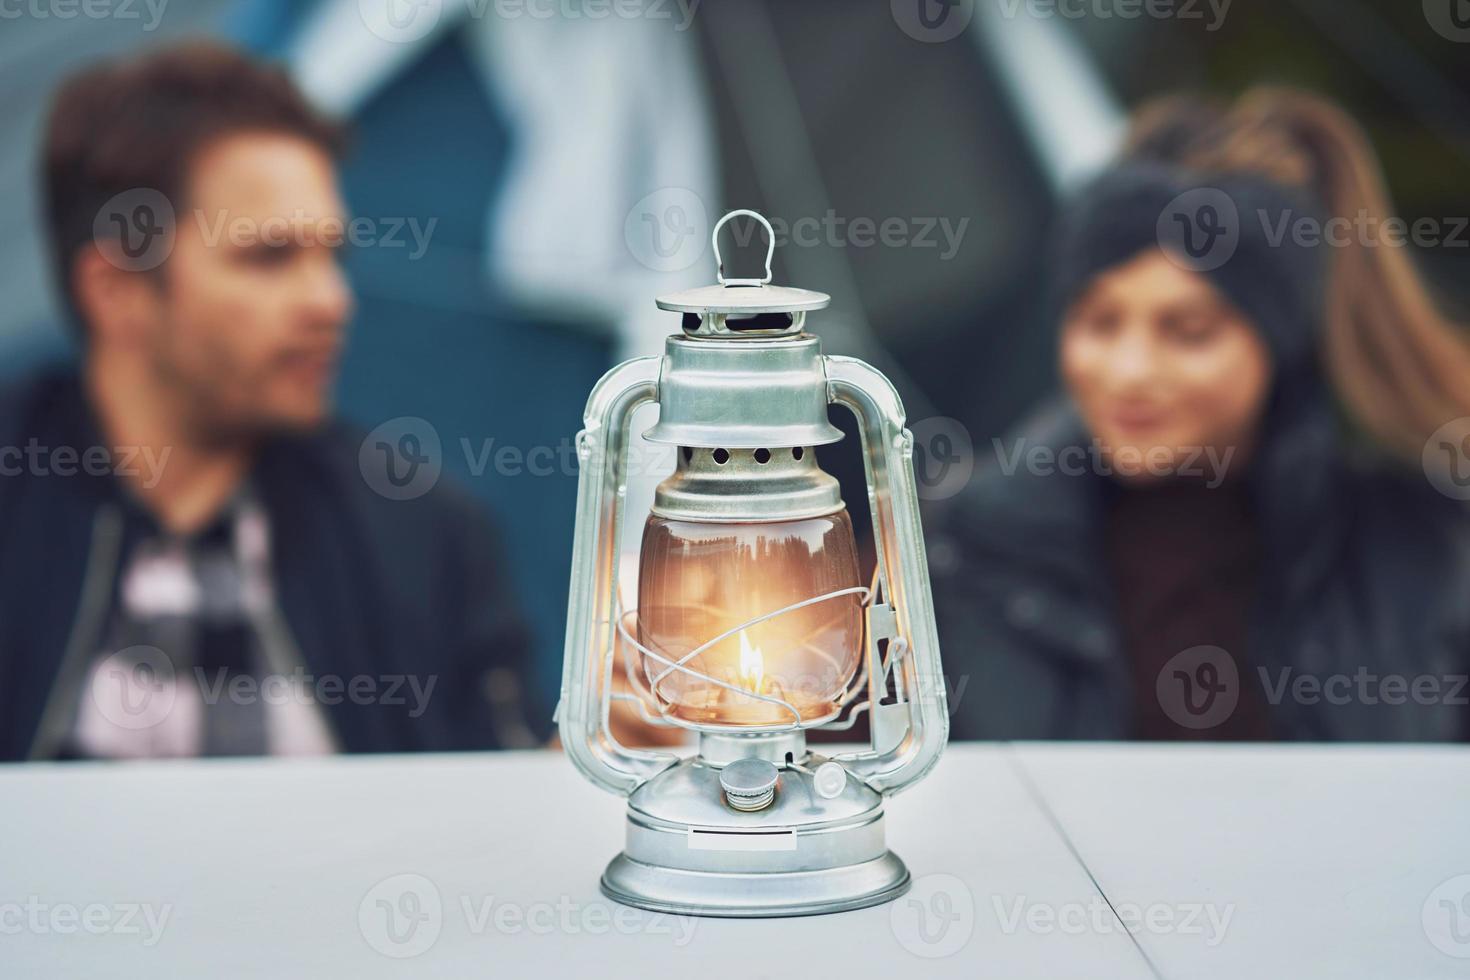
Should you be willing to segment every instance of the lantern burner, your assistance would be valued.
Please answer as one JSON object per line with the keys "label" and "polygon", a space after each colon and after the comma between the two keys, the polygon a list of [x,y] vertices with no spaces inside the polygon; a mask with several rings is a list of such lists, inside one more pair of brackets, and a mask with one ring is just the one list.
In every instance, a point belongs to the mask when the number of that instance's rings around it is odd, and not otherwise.
{"label": "lantern burner", "polygon": [[[636,651],[660,668],[646,686],[630,657],[624,663],[625,676],[635,694],[614,696],[635,704],[648,722],[657,725],[670,725],[692,728],[704,734],[734,730],[751,737],[771,733],[783,733],[823,725],[839,730],[849,728],[866,706],[859,703],[846,721],[836,720],[866,690],[868,658],[864,657],[858,674],[830,704],[831,711],[815,719],[809,719],[788,699],[753,682],[755,653],[745,636],[748,629],[818,604],[854,595],[864,608],[869,605],[873,592],[869,587],[855,586],[804,599],[753,617],[719,633],[677,657],[650,647],[638,639],[637,609],[619,614],[617,630],[626,650]],[[673,674],[686,676],[732,694],[737,700],[775,705],[791,720],[769,725],[725,725],[680,721],[671,710],[671,703],[662,694],[660,683]],[[734,678],[717,677],[691,666],[705,651],[734,636],[741,644],[744,669]],[[885,673],[893,668],[897,658],[890,658],[885,664]],[[658,711],[657,717],[648,711],[650,704]],[[763,662],[759,673],[764,676]]]}

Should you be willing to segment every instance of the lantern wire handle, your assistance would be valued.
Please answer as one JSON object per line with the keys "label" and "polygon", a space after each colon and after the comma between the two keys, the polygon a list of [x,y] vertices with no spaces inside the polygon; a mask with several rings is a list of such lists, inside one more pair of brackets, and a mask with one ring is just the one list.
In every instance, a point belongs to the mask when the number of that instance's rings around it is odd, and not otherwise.
{"label": "lantern wire handle", "polygon": [[866,605],[870,592],[867,587],[855,586],[806,599],[755,617],[725,631],[694,648],[653,679],[651,683],[655,687],[675,669],[682,668],[686,663],[722,641],[738,634],[748,628],[805,607],[847,595],[858,594],[862,596],[861,605]]}
{"label": "lantern wire handle", "polygon": [[[722,286],[759,286],[772,282],[772,266],[775,244],[775,234],[772,226],[764,216],[755,211],[747,209],[737,209],[727,213],[715,224],[711,237],[712,248],[717,267],[717,281]],[[718,238],[721,228],[734,217],[744,216],[753,218],[763,226],[767,235],[767,247],[764,279],[743,278],[726,278],[723,271],[724,265],[719,246]]]}
{"label": "lantern wire handle", "polygon": [[[649,709],[649,704],[659,705],[659,699],[643,682],[635,665],[631,646],[623,646],[623,672],[634,693],[615,693],[611,695],[612,700],[635,703],[640,715],[645,721],[656,726],[669,728],[677,727],[674,722],[670,721],[662,709],[657,715]],[[622,613],[620,617],[636,616],[636,611]],[[618,630],[621,635],[624,630]]]}
{"label": "lantern wire handle", "polygon": [[[637,705],[639,716],[649,724],[661,727],[685,727],[669,718],[669,710],[662,696],[647,687],[636,668],[630,651],[623,654],[623,674],[635,693],[614,693],[609,697],[616,701],[625,701]],[[869,701],[859,702],[844,719],[841,715],[866,688],[869,658],[865,653],[861,659],[861,667],[836,699],[836,718],[814,726],[827,732],[847,732],[871,706]],[[902,638],[897,638],[898,648],[892,649],[879,668],[885,680],[895,663],[902,658],[907,649],[907,642]],[[622,622],[630,616],[638,617],[638,610],[619,611],[619,632],[633,648],[642,649]],[[871,604],[878,594],[881,571],[878,566],[873,566],[873,576],[863,600],[864,607]],[[864,616],[861,648],[867,649],[867,620]],[[691,673],[715,684],[720,681],[685,668],[681,673]],[[769,614],[777,617],[802,605],[798,604]],[[680,667],[671,667],[657,676],[657,682]],[[657,654],[650,654],[660,663],[673,663]],[[744,629],[756,620],[737,626],[735,630]],[[805,602],[821,601],[829,597],[816,597]],[[754,696],[742,687],[739,692]],[[650,704],[657,708],[657,714],[650,710]],[[781,702],[790,711],[791,705]],[[681,666],[688,657],[679,660]],[[713,642],[719,642],[721,638],[715,638]]]}
{"label": "lantern wire handle", "polygon": [[635,705],[642,720],[647,723],[656,727],[667,728],[679,727],[662,715],[653,713],[649,708],[646,701],[637,694],[620,693],[610,695],[612,701],[627,702]]}
{"label": "lantern wire handle", "polygon": [[[659,684],[672,673],[679,672],[748,698],[777,705],[791,712],[796,720],[789,728],[801,728],[803,719],[798,709],[784,698],[752,692],[687,666],[688,662],[715,645],[747,628],[811,605],[848,595],[861,595],[861,605],[866,606],[872,594],[868,587],[857,586],[806,599],[755,617],[727,630],[696,647],[675,661],[645,646],[630,633],[625,622],[629,615],[637,616],[637,609],[623,611],[619,600],[617,614],[617,632],[632,647],[665,667],[647,687],[637,681],[625,662],[625,675],[640,693],[646,692],[659,708],[661,716],[670,724],[679,724],[668,718],[668,707],[663,704],[665,698],[658,691]],[[626,699],[613,695],[614,700]]]}
{"label": "lantern wire handle", "polygon": [[[658,727],[688,727],[669,718],[670,703],[644,683],[635,664],[632,649],[646,652],[658,662],[672,665],[655,679],[655,685],[677,669],[724,687],[718,680],[683,666],[685,662],[710,645],[727,637],[730,633],[715,638],[684,657],[676,664],[658,654],[646,650],[629,632],[624,621],[630,616],[636,619],[637,609],[622,611],[619,601],[618,632],[628,643],[623,652],[623,672],[634,693],[612,693],[609,700],[633,703],[645,722]],[[869,658],[866,654],[861,658],[860,669],[835,701],[838,714],[830,721],[813,726],[828,731],[849,731],[871,706],[871,699],[858,703],[843,719],[842,714],[865,689],[869,671]],[[885,684],[893,665],[907,652],[907,642],[897,637],[898,648],[890,651],[879,667]],[[880,566],[876,565],[868,588],[855,590],[864,593],[861,605],[866,608],[877,599],[882,578]],[[843,591],[812,598],[768,614],[763,618],[772,618],[806,605],[849,593],[854,590]],[[867,650],[869,624],[864,616],[860,648]],[[757,618],[734,628],[732,634],[762,620]],[[738,693],[753,697],[760,697],[741,688]],[[789,703],[776,699],[784,708],[794,709]]]}
{"label": "lantern wire handle", "polygon": [[[621,621],[623,617],[619,616],[618,630],[625,640],[646,656],[669,666],[671,670],[685,673],[726,690],[756,700],[778,705],[791,712],[795,718],[795,722],[785,728],[800,729],[802,719],[799,710],[784,699],[749,691],[690,668],[679,665],[645,646],[630,635]],[[667,707],[660,710],[667,720]]]}
{"label": "lantern wire handle", "polygon": [[819,726],[821,730],[837,732],[846,731],[854,727],[861,717],[871,706],[871,701],[863,701],[855,706],[845,719],[840,718]]}

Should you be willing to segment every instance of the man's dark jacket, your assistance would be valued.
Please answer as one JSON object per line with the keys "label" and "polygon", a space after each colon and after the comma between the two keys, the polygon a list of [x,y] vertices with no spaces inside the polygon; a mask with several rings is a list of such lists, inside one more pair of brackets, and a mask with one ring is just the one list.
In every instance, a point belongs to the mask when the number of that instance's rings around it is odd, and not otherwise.
{"label": "man's dark jacket", "polygon": [[[478,505],[443,481],[417,499],[394,501],[373,491],[358,467],[360,437],[335,424],[308,435],[275,438],[263,447],[250,477],[271,529],[271,567],[276,601],[307,678],[334,680],[321,704],[328,725],[344,752],[387,752],[473,749],[522,744],[530,740],[518,686],[525,675],[526,635],[501,575],[490,526]],[[56,475],[57,465],[31,466],[11,452],[0,480],[0,760],[52,757],[57,749],[55,736],[37,738],[47,703],[67,714],[78,701],[87,668],[101,649],[103,624],[117,594],[125,510],[137,507],[115,475]],[[76,375],[62,372],[41,375],[0,391],[0,447],[38,447],[54,464],[56,449],[68,447],[79,457],[102,442]],[[410,676],[434,685],[422,714],[406,683],[391,695],[392,679]],[[347,696],[354,677],[362,690],[379,696]]]}
{"label": "man's dark jacket", "polygon": [[[1422,472],[1364,464],[1343,451],[1331,413],[1322,400],[1312,397],[1289,410],[1278,407],[1269,435],[1247,470],[1265,557],[1251,622],[1251,649],[1230,652],[1239,671],[1262,672],[1279,696],[1268,706],[1275,737],[1285,740],[1438,741],[1470,738],[1470,554],[1465,505],[1435,491]],[[975,447],[984,460],[966,491],[928,514],[926,532],[956,739],[1127,739],[1134,719],[1130,672],[1120,640],[1103,550],[1105,475],[1087,464],[1090,439],[1072,407],[1057,402],[995,446]],[[1438,692],[1418,704],[1390,675]],[[1290,685],[1309,677],[1299,697]],[[1333,684],[1314,697],[1315,684]]]}

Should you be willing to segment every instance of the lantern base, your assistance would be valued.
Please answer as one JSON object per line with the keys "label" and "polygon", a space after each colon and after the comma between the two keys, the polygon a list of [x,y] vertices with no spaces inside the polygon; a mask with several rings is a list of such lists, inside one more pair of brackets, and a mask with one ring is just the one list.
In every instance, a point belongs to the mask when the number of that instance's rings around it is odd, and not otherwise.
{"label": "lantern base", "polygon": [[911,879],[905,864],[885,847],[882,796],[858,780],[851,778],[834,799],[818,794],[811,771],[821,760],[814,757],[805,770],[781,769],[773,804],[753,813],[730,808],[719,785],[720,768],[698,758],[683,761],[642,784],[629,799],[626,851],[611,862],[601,880],[603,894],[620,903],[662,912],[725,917],[772,917],[822,914],[872,906],[892,900],[907,891]]}
{"label": "lantern base", "polygon": [[642,864],[622,853],[612,861],[601,879],[601,891],[609,898],[625,905],[672,914],[740,918],[782,917],[825,914],[853,910],[886,903],[907,892],[911,877],[904,863],[889,851],[883,857],[857,865],[820,871],[752,874],[693,872]]}

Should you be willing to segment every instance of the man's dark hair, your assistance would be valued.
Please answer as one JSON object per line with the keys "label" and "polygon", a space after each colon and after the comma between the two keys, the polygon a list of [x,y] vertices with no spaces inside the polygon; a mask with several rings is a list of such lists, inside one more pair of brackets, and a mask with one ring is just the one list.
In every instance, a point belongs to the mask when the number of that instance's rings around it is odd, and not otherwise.
{"label": "man's dark hair", "polygon": [[185,206],[183,195],[191,165],[201,150],[219,138],[243,132],[266,132],[299,136],[337,157],[346,137],[341,127],[314,109],[283,71],[216,42],[193,41],[161,48],[131,60],[98,64],[73,76],[62,85],[51,106],[44,139],[44,198],[54,274],[65,304],[78,326],[84,326],[72,288],[72,265],[79,249],[93,240],[99,213],[116,195],[145,190],[161,194],[179,215]]}

